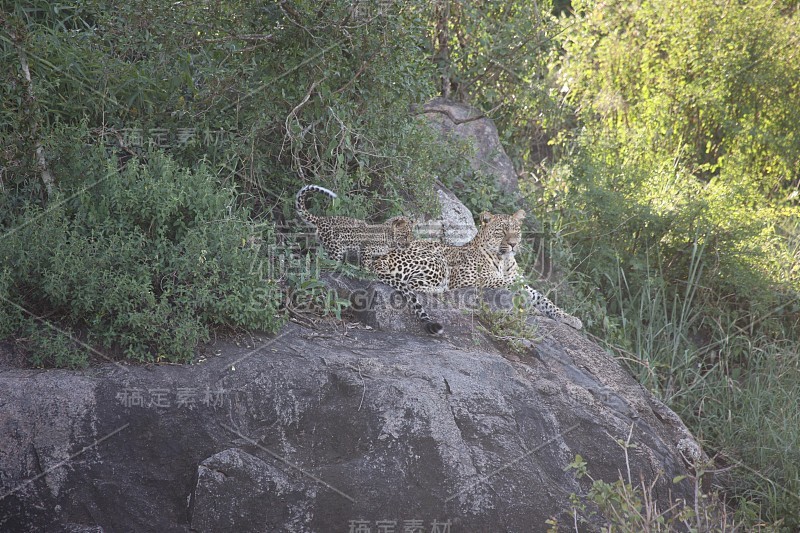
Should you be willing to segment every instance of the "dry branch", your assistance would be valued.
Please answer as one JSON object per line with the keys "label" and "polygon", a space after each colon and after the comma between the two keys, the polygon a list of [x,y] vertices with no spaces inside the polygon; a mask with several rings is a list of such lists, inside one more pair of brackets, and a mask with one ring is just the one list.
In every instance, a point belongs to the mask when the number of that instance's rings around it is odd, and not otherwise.
{"label": "dry branch", "polygon": [[[39,165],[41,169],[41,178],[46,190],[48,196],[52,195],[52,190],[54,181],[53,177],[48,168],[44,152],[44,148],[41,141],[37,141],[35,154]],[[27,91],[30,101],[33,102],[35,98],[27,55],[22,47],[18,45],[17,48],[21,69],[27,83]]]}

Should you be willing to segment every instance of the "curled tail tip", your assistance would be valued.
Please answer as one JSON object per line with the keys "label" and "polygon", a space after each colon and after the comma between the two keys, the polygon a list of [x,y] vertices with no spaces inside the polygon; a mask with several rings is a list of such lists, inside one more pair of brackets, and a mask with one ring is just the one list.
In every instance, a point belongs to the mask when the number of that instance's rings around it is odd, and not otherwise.
{"label": "curled tail tip", "polygon": [[428,334],[433,335],[442,335],[444,327],[439,323],[435,322],[427,322],[425,325],[425,329]]}
{"label": "curled tail tip", "polygon": [[573,316],[568,316],[564,321],[566,324],[577,330],[581,330],[583,327],[582,321],[578,318]]}
{"label": "curled tail tip", "polygon": [[337,194],[330,190],[324,187],[314,184],[304,185],[298,192],[297,195],[298,198],[304,194],[309,191],[314,191],[321,192],[333,198],[338,198]]}
{"label": "curled tail tip", "polygon": [[295,199],[295,207],[301,219],[313,225],[317,225],[319,219],[307,210],[306,203],[306,197],[309,192],[321,192],[332,198],[337,198],[337,196],[334,192],[315,184],[310,184],[302,187],[297,193]]}

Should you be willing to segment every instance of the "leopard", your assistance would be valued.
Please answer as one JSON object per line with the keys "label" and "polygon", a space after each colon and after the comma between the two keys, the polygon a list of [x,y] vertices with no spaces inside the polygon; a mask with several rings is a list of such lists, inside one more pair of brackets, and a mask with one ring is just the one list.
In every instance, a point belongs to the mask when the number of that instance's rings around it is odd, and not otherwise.
{"label": "leopard", "polygon": [[500,267],[498,274],[500,282],[496,287],[508,287],[518,282],[522,284],[522,288],[527,294],[529,298],[529,304],[541,314],[554,320],[565,324],[577,330],[581,330],[583,326],[582,321],[577,317],[565,312],[543,294],[526,283],[522,272],[519,268],[515,258],[518,241],[504,240],[500,249]]}
{"label": "leopard", "polygon": [[438,335],[444,331],[443,325],[432,319],[419,302],[416,293],[440,293],[465,286],[494,286],[501,278],[503,263],[500,248],[504,241],[514,242],[513,235],[521,233],[521,222],[526,214],[521,209],[512,215],[493,215],[487,212],[480,215],[484,222],[474,238],[462,246],[449,245],[436,241],[420,239],[412,241],[406,248],[396,249],[371,261],[370,269],[379,279],[402,294],[429,334]]}
{"label": "leopard", "polygon": [[369,224],[364,220],[343,216],[315,216],[306,208],[306,199],[310,193],[322,193],[333,199],[338,197],[335,192],[321,186],[311,184],[301,188],[296,195],[295,202],[296,211],[302,220],[316,228],[316,235],[327,255],[338,262],[344,262],[349,254],[356,253],[359,267],[365,268],[370,265],[373,258],[387,253],[394,249],[407,247],[414,238],[413,231],[414,223],[410,218],[403,216],[392,217],[381,224]]}
{"label": "leopard", "polygon": [[[525,210],[519,210],[512,215],[494,214],[483,212],[480,216],[481,225],[475,237],[463,246],[447,245],[436,241],[416,240],[403,249],[397,249],[375,259],[371,265],[371,269],[381,281],[399,291],[405,298],[430,335],[440,335],[444,330],[443,326],[431,318],[419,302],[415,292],[438,293],[464,287],[495,288],[508,287],[523,277],[515,260],[515,251],[521,240],[522,221],[525,217]],[[557,321],[565,323],[576,329],[582,329],[581,320],[564,312],[538,291],[525,284],[524,289],[530,297],[531,304],[541,313]]]}

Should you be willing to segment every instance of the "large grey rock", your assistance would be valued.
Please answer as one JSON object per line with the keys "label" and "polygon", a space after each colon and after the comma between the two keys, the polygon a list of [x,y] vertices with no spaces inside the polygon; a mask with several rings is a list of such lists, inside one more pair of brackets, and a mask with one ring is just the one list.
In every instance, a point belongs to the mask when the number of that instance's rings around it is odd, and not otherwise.
{"label": "large grey rock", "polygon": [[[425,331],[421,323],[410,309],[400,293],[382,282],[356,279],[344,274],[334,272],[323,274],[322,278],[330,289],[336,291],[338,297],[349,300],[348,316],[373,329],[390,332],[411,332],[424,335]],[[510,310],[513,306],[513,293],[504,289],[479,290],[474,288],[464,288],[440,294],[417,293],[418,299],[432,318],[445,325],[447,337],[458,344],[469,345],[476,336],[482,336],[476,326],[481,305],[485,302],[491,310]]]}
{"label": "large grey rock", "polygon": [[[627,467],[618,439],[625,439],[633,427],[629,457],[632,479],[655,483],[655,496],[664,510],[670,496],[693,500],[693,485],[688,479],[672,485],[673,477],[690,473],[684,455],[703,453],[678,418],[637,383],[611,356],[574,330],[538,318],[540,340],[527,356],[511,356],[481,332],[472,311],[452,310],[453,323],[438,309],[434,315],[447,320],[448,334],[435,339],[420,333],[405,308],[384,312],[381,324],[395,331],[369,330],[357,323],[316,330],[289,324],[276,337],[250,336],[237,343],[219,340],[195,365],[118,366],[106,363],[83,371],[31,371],[0,364],[0,531],[181,531],[346,531],[365,524],[377,531],[379,521],[394,521],[399,532],[405,525],[451,523],[453,531],[541,531],[552,516],[569,526],[569,494],[585,492],[587,485],[565,469],[577,453],[584,457],[594,478],[614,481]],[[389,313],[401,318],[390,326]]]}
{"label": "large grey rock", "polygon": [[441,183],[436,183],[437,195],[442,212],[438,218],[427,221],[421,221],[417,223],[415,231],[418,238],[436,240],[450,245],[461,246],[472,240],[477,233],[477,229],[471,212],[454,194]]}
{"label": "large grey rock", "polygon": [[316,496],[316,489],[313,479],[294,479],[291,473],[279,468],[284,465],[279,462],[277,466],[237,448],[231,448],[216,454],[200,463],[197,472],[197,483],[192,494],[190,512],[192,529],[199,532],[236,531],[308,531],[313,514],[310,506]]}
{"label": "large grey rock", "polygon": [[[489,176],[493,176],[499,189],[506,194],[518,194],[518,179],[512,163],[500,142],[497,129],[493,121],[474,108],[442,98],[435,98],[416,111],[425,116],[432,127],[444,137],[454,137],[468,141],[474,147],[474,154],[470,160],[472,170]],[[454,193],[441,184],[437,183],[437,193],[442,213],[438,219],[419,223],[417,232],[421,238],[440,240],[445,243],[460,246],[471,240],[477,232],[472,213],[457,197]],[[461,181],[470,178],[462,176]]]}
{"label": "large grey rock", "polygon": [[470,162],[473,170],[495,177],[499,189],[508,194],[518,193],[518,178],[512,162],[500,142],[497,129],[493,121],[476,108],[440,97],[432,100],[424,105],[421,110],[432,126],[444,135],[466,140],[474,147],[475,153]]}

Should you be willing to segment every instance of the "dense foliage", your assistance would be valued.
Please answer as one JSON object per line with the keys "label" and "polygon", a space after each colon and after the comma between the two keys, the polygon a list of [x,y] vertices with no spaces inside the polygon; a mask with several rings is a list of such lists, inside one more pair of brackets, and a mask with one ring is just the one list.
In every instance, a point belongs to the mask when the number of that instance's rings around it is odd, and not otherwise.
{"label": "dense foliage", "polygon": [[[215,175],[202,166],[195,171],[180,169],[168,157],[154,152],[143,165],[131,161],[122,172],[107,161],[102,150],[93,150],[97,168],[104,166],[102,174],[85,176],[97,184],[65,198],[54,190],[47,209],[31,206],[15,222],[15,227],[0,240],[0,253],[8,276],[2,297],[6,304],[3,328],[25,325],[33,336],[33,364],[81,365],[91,353],[109,360],[115,351],[136,360],[191,360],[196,344],[209,340],[209,326],[234,326],[271,331],[280,323],[276,306],[278,289],[273,281],[262,279],[253,267],[261,261],[257,248],[247,244],[255,237],[268,241],[271,235],[252,224],[244,208],[236,208],[233,190],[219,187]],[[53,328],[43,328],[31,311],[45,311],[56,318]],[[105,352],[89,349],[92,345],[103,347]]]}
{"label": "dense foliage", "polygon": [[[89,353],[142,360],[188,361],[194,346],[220,327],[275,330],[299,296],[336,314],[344,303],[326,299],[312,268],[295,273],[271,267],[278,249],[287,262],[311,263],[295,246],[291,196],[305,182],[323,183],[344,197],[326,210],[380,221],[391,215],[436,210],[430,191],[435,177],[457,185],[470,207],[509,206],[516,199],[500,198],[489,177],[468,175],[464,147],[436,142],[417,114],[418,105],[439,94],[471,103],[492,117],[517,168],[536,243],[517,258],[530,272],[538,264],[554,265],[561,299],[652,390],[683,416],[721,466],[730,466],[724,496],[737,505],[736,522],[747,527],[764,522],[790,530],[800,525],[800,338],[800,214],[798,210],[800,173],[800,21],[794,2],[596,1],[557,2],[551,14],[549,2],[383,1],[172,2],[88,0],[66,4],[38,1],[5,3],[0,15],[0,335],[17,341],[34,365],[83,365]],[[623,482],[624,498],[610,501],[637,502]]]}
{"label": "dense foliage", "polygon": [[[800,489],[800,415],[796,405],[800,396],[800,267],[798,183],[800,179],[800,64],[796,61],[800,32],[797,12],[770,2],[680,2],[573,2],[577,15],[561,20],[563,51],[554,63],[560,93],[575,110],[582,129],[561,129],[558,147],[566,157],[553,162],[544,188],[533,192],[554,228],[571,233],[568,253],[574,255],[584,312],[594,316],[594,330],[630,362],[633,372],[687,420],[721,464],[733,466],[734,494],[751,500],[754,486],[766,517],[791,530],[800,523],[797,500]],[[743,516],[753,508],[744,503],[739,509]]]}
{"label": "dense foliage", "polygon": [[[12,230],[1,240],[4,260],[0,284],[4,334],[19,330],[34,363],[79,364],[87,358],[77,342],[117,349],[136,359],[188,360],[193,346],[215,326],[273,329],[282,322],[276,310],[286,299],[274,286],[298,288],[314,301],[319,295],[308,286],[308,271],[252,265],[275,261],[275,243],[286,260],[296,233],[291,196],[305,182],[323,183],[351,199],[328,210],[379,220],[403,210],[433,211],[431,185],[435,177],[464,172],[465,162],[457,147],[441,146],[408,109],[433,95],[434,67],[421,49],[426,46],[420,11],[396,5],[353,5],[349,2],[303,3],[166,3],[143,0],[119,5],[93,0],[66,5],[47,2],[17,3],[3,13],[0,54],[4,77],[0,118],[2,145],[0,223]],[[30,317],[48,315],[48,323]],[[28,317],[20,327],[19,313]]]}

